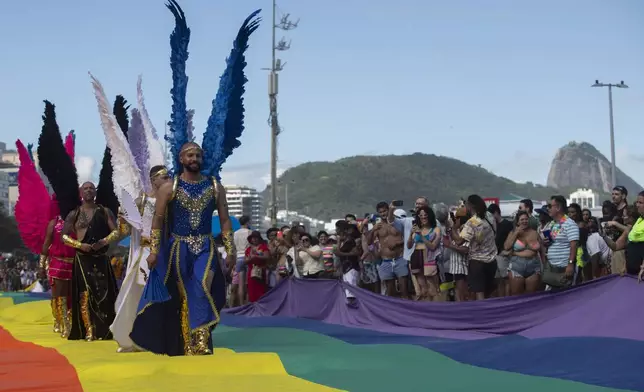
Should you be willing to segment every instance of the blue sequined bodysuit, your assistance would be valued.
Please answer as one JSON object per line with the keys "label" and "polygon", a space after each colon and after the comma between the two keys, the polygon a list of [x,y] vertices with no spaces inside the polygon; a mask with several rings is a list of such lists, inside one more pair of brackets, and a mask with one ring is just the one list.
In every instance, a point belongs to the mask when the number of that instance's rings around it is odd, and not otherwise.
{"label": "blue sequined bodysuit", "polygon": [[130,336],[136,345],[153,353],[172,355],[191,355],[197,353],[212,353],[212,341],[209,331],[219,323],[219,312],[226,303],[225,279],[218,260],[218,254],[212,234],[212,217],[216,206],[218,184],[211,177],[195,183],[185,181],[175,177],[172,196],[167,209],[167,223],[155,268],[160,276],[164,276],[164,283],[167,288],[171,298],[167,303],[152,303],[143,299],[139,305],[139,312]]}
{"label": "blue sequined bodysuit", "polygon": [[213,179],[206,179],[197,183],[190,183],[178,178],[173,193],[173,197],[168,207],[172,211],[170,231],[172,237],[187,242],[189,251],[196,255],[202,251],[207,238],[212,236],[212,217],[216,206],[215,191]]}

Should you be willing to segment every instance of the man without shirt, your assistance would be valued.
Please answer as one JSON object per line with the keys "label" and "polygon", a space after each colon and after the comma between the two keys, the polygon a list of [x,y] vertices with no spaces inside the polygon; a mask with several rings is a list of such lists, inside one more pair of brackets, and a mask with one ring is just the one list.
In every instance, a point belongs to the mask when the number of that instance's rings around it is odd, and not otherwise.
{"label": "man without shirt", "polygon": [[375,224],[373,230],[369,232],[368,240],[371,245],[377,239],[379,242],[381,263],[378,269],[378,273],[381,280],[386,284],[388,296],[392,296],[395,291],[395,279],[398,280],[400,290],[402,298],[408,298],[407,279],[409,273],[408,262],[403,258],[404,248],[404,242],[403,238],[404,228],[403,220],[399,219],[395,219],[394,214],[395,206],[390,206],[385,202],[380,202],[376,207],[377,211],[380,216],[381,220]]}

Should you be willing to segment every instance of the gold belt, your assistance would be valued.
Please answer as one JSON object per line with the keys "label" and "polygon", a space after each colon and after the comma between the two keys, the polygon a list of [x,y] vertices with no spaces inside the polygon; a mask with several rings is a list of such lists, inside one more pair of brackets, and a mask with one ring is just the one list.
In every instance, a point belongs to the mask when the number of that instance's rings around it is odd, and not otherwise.
{"label": "gold belt", "polygon": [[172,237],[174,237],[176,241],[182,241],[187,243],[190,251],[195,254],[199,253],[202,249],[206,239],[212,238],[212,234],[191,235],[187,236],[183,236],[172,233]]}
{"label": "gold belt", "polygon": [[55,259],[62,262],[67,263],[73,264],[74,260],[74,258],[67,257],[63,257],[51,256],[51,258]]}

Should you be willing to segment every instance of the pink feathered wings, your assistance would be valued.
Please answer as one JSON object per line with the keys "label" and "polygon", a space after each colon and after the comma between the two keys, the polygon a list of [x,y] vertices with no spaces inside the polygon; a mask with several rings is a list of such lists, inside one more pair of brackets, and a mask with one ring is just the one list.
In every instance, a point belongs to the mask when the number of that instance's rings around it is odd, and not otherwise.
{"label": "pink feathered wings", "polygon": [[[58,206],[54,195],[50,195],[27,149],[21,141],[17,139],[16,146],[20,162],[20,166],[18,170],[18,189],[19,193],[14,212],[20,234],[25,245],[32,253],[41,254],[48,224],[59,215]],[[73,133],[71,131],[65,139],[65,150],[74,162],[75,146]]]}

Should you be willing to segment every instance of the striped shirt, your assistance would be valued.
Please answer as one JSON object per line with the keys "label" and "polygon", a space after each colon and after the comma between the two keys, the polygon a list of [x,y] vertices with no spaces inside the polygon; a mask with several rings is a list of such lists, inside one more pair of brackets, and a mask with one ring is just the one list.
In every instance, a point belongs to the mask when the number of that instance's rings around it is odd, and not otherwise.
{"label": "striped shirt", "polygon": [[548,261],[551,265],[558,267],[567,267],[570,261],[570,257],[571,241],[579,241],[580,238],[578,225],[565,214],[558,222],[553,221],[546,225],[545,230],[550,230],[551,243],[548,249],[547,255]]}
{"label": "striped shirt", "polygon": [[[467,259],[467,254],[462,254],[450,248],[449,257],[449,262],[447,268],[447,272],[454,275],[459,274],[466,275],[468,274]],[[463,247],[469,247],[469,243],[466,242],[461,245]],[[452,245],[455,246],[455,242],[452,241]]]}

